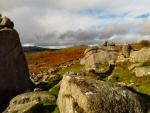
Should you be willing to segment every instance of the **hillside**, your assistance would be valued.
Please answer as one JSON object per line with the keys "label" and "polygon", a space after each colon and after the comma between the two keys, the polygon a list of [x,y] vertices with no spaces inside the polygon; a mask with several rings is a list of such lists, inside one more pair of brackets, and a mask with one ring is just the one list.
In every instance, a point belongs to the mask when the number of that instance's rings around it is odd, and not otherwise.
{"label": "hillside", "polygon": [[34,52],[47,51],[54,51],[59,49],[51,49],[45,48],[34,46],[24,46],[23,49],[24,52]]}
{"label": "hillside", "polygon": [[55,51],[49,51],[47,50],[38,52],[26,53],[25,52],[26,57],[29,67],[30,73],[39,73],[41,71],[45,71],[49,68],[66,62],[72,60],[81,58],[85,55],[83,54],[85,50],[88,46],[73,46],[75,47],[71,47]]}
{"label": "hillside", "polygon": [[[85,55],[83,54],[85,50],[88,46],[82,45],[80,46],[75,46],[62,49],[51,50],[49,49],[33,48],[30,49],[30,47],[28,48],[24,48],[25,55],[27,60],[30,72],[31,73],[38,73],[42,71],[42,72],[45,71],[51,67],[53,67],[64,63],[71,60],[78,59],[79,57],[79,59],[83,57]],[[146,46],[144,44],[143,45],[138,43],[136,44],[132,44],[131,46],[134,50],[138,50]],[[118,47],[120,50],[121,46],[121,45],[119,45]],[[149,45],[146,45],[147,46],[150,47],[150,43]]]}

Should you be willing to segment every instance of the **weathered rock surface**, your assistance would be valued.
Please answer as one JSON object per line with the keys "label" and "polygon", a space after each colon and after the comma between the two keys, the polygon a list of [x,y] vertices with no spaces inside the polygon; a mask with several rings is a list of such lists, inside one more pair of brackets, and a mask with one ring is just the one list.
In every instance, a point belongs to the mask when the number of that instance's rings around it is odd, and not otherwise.
{"label": "weathered rock surface", "polygon": [[127,89],[127,88],[119,86],[109,83],[104,82],[99,80],[87,80],[78,76],[73,76],[65,75],[62,81],[60,89],[57,102],[61,113],[145,113],[144,103],[143,102],[141,98],[136,94]]}
{"label": "weathered rock surface", "polygon": [[146,75],[150,75],[150,66],[147,66],[143,67],[137,67],[132,71],[136,73],[134,74],[138,77],[141,77]]}
{"label": "weathered rock surface", "polygon": [[130,62],[137,63],[139,63],[150,62],[150,48],[146,47],[148,48],[144,47],[146,48],[142,48],[141,50],[137,51],[132,51],[130,54],[130,59],[129,57]]}
{"label": "weathered rock surface", "polygon": [[115,65],[114,64],[118,56],[118,53],[115,47],[116,46],[103,46],[101,47],[95,47],[89,48],[85,51],[85,55],[83,59],[81,59],[81,64],[85,65],[85,70],[89,71],[90,70],[94,70],[100,73],[103,73],[103,70],[105,70],[104,67],[105,63],[106,65],[105,67],[107,71],[109,65],[111,64]]}
{"label": "weathered rock surface", "polygon": [[2,15],[0,13],[0,24],[2,20]]}
{"label": "weathered rock surface", "polygon": [[47,90],[51,88],[56,85],[59,81],[61,81],[62,78],[63,77],[58,74],[50,74],[47,72],[43,72],[42,74],[42,72],[38,74],[32,74],[30,77],[30,78],[35,85],[36,83],[36,88],[34,89],[35,91],[38,90],[42,89],[43,90]]}
{"label": "weathered rock surface", "polygon": [[0,111],[9,100],[11,98],[17,95],[18,94],[28,90],[32,87],[32,83],[29,78],[29,74],[27,65],[23,51],[21,45],[20,41],[19,36],[16,30],[7,28],[5,28],[0,30],[0,79],[1,77],[0,82]]}
{"label": "weathered rock surface", "polygon": [[[41,110],[42,112],[42,107],[44,103],[55,103],[56,99],[55,96],[52,95],[48,92],[40,91],[42,92],[32,92],[21,94],[15,97],[11,100],[9,105],[8,108],[2,113],[35,113],[35,111],[36,110]],[[40,111],[38,111],[36,112],[37,113],[37,112],[40,113]]]}
{"label": "weathered rock surface", "polygon": [[123,55],[121,55],[123,54],[119,55],[116,61],[116,63],[120,63],[129,62],[129,58],[127,58]]}
{"label": "weathered rock surface", "polygon": [[14,23],[7,17],[6,16],[2,17],[0,15],[0,26],[1,30],[3,28],[9,28],[13,29],[14,25]]}
{"label": "weathered rock surface", "polygon": [[127,45],[123,45],[122,49],[122,53],[126,59],[127,58],[130,56],[130,52],[131,48],[130,45],[126,44]]}

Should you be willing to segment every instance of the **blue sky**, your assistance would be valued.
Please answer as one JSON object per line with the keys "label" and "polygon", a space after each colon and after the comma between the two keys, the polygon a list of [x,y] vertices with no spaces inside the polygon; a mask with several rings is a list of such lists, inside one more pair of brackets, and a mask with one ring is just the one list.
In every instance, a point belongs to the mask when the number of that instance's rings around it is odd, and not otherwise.
{"label": "blue sky", "polygon": [[11,18],[15,22],[15,27],[19,32],[22,44],[31,43],[38,45],[62,46],[66,45],[89,44],[93,44],[98,43],[105,40],[112,41],[119,43],[129,43],[147,39],[150,40],[150,6],[149,8],[150,0],[114,0],[112,3],[112,0],[52,0],[12,0],[14,1],[6,0],[0,0],[0,13]]}

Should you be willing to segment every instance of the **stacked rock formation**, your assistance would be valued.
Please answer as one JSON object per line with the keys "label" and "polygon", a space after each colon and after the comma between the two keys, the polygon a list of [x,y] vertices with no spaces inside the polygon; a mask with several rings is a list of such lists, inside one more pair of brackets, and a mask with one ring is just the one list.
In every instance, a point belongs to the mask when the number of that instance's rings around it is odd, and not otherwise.
{"label": "stacked rock formation", "polygon": [[109,70],[109,66],[111,65],[115,65],[114,64],[117,58],[119,53],[118,54],[117,49],[115,45],[110,45],[107,43],[106,43],[102,45],[98,47],[98,46],[93,47],[86,49],[84,54],[85,54],[84,58],[81,60],[81,64],[85,65],[85,70],[89,71],[92,70],[96,71],[98,73],[103,73]]}
{"label": "stacked rock formation", "polygon": [[13,30],[13,22],[7,17],[0,17],[0,79],[1,77],[0,82],[0,112],[7,106],[4,106],[8,103],[11,98],[17,95],[30,89],[33,85],[29,78],[29,74],[27,65],[23,51],[21,45],[18,33],[17,32],[14,28]]}
{"label": "stacked rock formation", "polygon": [[0,14],[0,29],[7,28],[13,29],[14,25],[14,24],[9,18],[5,16],[3,18]]}
{"label": "stacked rock formation", "polygon": [[130,52],[131,48],[129,44],[125,44],[126,45],[123,45],[122,49],[122,53],[126,59],[127,58],[130,56]]}
{"label": "stacked rock formation", "polygon": [[136,73],[134,74],[138,77],[141,77],[146,75],[150,75],[150,65],[149,67],[150,63],[150,48],[147,47],[143,48],[142,49],[138,51],[134,51],[130,53],[130,57],[129,58],[130,62],[134,63],[129,67],[129,70],[133,70],[132,71]]}
{"label": "stacked rock formation", "polygon": [[142,48],[142,49],[138,51],[134,51],[130,53],[130,59],[129,57],[130,62],[137,63],[139,63],[150,62],[150,48],[146,47],[144,48]]}

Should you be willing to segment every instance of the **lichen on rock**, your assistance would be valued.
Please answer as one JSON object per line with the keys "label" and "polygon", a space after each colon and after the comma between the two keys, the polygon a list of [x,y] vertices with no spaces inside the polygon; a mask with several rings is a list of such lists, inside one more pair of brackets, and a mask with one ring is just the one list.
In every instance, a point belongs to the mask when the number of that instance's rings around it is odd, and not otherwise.
{"label": "lichen on rock", "polygon": [[55,96],[51,95],[49,92],[43,91],[39,91],[41,92],[30,92],[21,94],[15,97],[11,100],[9,105],[5,111],[2,113],[35,113],[35,110],[39,110],[38,113],[40,113],[40,111],[44,110],[44,104],[48,103],[48,104],[50,103],[51,105],[55,104],[56,100]]}
{"label": "lichen on rock", "polygon": [[98,80],[87,80],[83,78],[84,77],[65,75],[61,83],[61,85],[57,101],[61,113],[108,113],[145,113],[145,110],[144,103],[140,96],[124,87],[110,83],[105,82]]}

